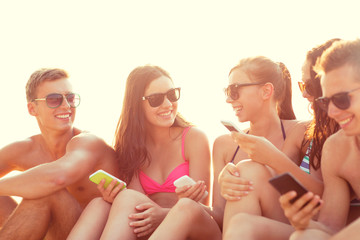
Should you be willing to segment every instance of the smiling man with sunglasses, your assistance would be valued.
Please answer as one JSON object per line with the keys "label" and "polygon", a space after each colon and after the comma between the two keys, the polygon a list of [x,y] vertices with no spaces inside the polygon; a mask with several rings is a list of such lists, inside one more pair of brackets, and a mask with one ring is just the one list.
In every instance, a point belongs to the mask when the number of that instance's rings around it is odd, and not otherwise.
{"label": "smiling man with sunglasses", "polygon": [[[360,39],[352,41],[340,41],[333,44],[332,47],[325,51],[317,65],[315,70],[321,75],[321,84],[324,95],[315,101],[328,115],[339,123],[341,130],[329,137],[324,144],[322,155],[322,163],[321,168],[324,182],[323,205],[317,222],[308,220],[313,216],[320,210],[316,206],[320,200],[312,195],[307,194],[287,209],[284,207],[285,211],[294,215],[288,217],[296,229],[301,230],[294,233],[291,239],[358,239],[360,233],[359,229],[360,225],[360,218],[349,226],[345,228],[349,216],[350,202],[351,200],[360,198],[360,93]],[[350,220],[360,217],[359,211],[352,211]],[[283,195],[281,201],[284,204],[290,200],[289,195]],[[301,209],[302,205],[311,200],[311,202]],[[295,212],[294,208],[299,208]]]}
{"label": "smiling man with sunglasses", "polygon": [[80,103],[80,96],[73,92],[67,73],[61,69],[40,69],[32,74],[26,86],[26,92],[28,112],[37,119],[40,133],[23,140],[12,143],[0,149],[0,177],[14,170],[23,171],[19,174],[11,177],[4,177],[0,179],[0,196],[2,196],[0,208],[5,208],[11,205],[3,205],[11,199],[4,196],[18,196],[23,197],[22,201],[11,216],[3,226],[0,232],[0,239],[51,239],[65,239],[80,215],[83,209],[94,197],[101,196],[95,184],[89,181],[88,176],[96,170],[101,169],[119,177],[119,169],[116,159],[114,150],[101,139],[89,133],[84,132],[73,126],[77,108]]}

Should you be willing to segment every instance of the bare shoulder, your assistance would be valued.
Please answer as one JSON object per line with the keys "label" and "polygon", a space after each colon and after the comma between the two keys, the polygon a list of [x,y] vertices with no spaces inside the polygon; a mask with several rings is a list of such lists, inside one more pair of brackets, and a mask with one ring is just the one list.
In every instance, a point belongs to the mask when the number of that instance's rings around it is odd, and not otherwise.
{"label": "bare shoulder", "polygon": [[303,131],[307,128],[311,121],[307,120],[306,121],[302,120],[282,120],[285,130],[291,131],[295,130],[300,131],[298,130]]}
{"label": "bare shoulder", "polygon": [[195,143],[199,141],[204,142],[208,142],[208,138],[205,132],[199,128],[197,127],[191,127],[188,132],[186,136],[186,142],[188,142]]}
{"label": "bare shoulder", "polygon": [[0,158],[1,160],[6,159],[10,161],[15,160],[19,157],[28,154],[26,153],[30,153],[34,146],[34,139],[30,137],[22,140],[13,142],[7,145],[6,145],[0,149]]}
{"label": "bare shoulder", "polygon": [[[341,165],[349,152],[351,152],[352,142],[352,138],[348,136],[341,130],[339,130],[339,131],[333,134],[329,137],[326,140],[323,147],[322,154],[322,166],[335,167],[336,169],[336,165],[339,164]],[[343,159],[340,162],[339,159]]]}
{"label": "bare shoulder", "polygon": [[92,133],[83,131],[84,132],[80,132],[72,138],[69,142],[67,146],[67,150],[72,151],[70,150],[82,149],[86,149],[92,151],[97,151],[101,149],[101,150],[112,149],[103,139],[99,137]]}

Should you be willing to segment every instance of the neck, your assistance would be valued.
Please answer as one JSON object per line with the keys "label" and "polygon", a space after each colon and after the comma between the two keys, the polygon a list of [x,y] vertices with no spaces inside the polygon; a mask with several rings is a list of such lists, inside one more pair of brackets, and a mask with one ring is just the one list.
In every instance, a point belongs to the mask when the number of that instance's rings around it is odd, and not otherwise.
{"label": "neck", "polygon": [[260,136],[264,136],[262,137],[268,138],[272,136],[274,132],[279,132],[279,129],[281,132],[281,125],[279,116],[277,114],[270,114],[266,117],[262,117],[257,119],[256,121],[252,121],[250,122],[250,126],[249,133],[253,135]]}
{"label": "neck", "polygon": [[64,155],[66,151],[66,147],[68,143],[74,135],[74,130],[72,127],[72,129],[66,132],[60,133],[53,133],[48,131],[45,133],[42,131],[41,137],[42,135],[43,144],[44,148],[49,152],[54,160],[55,160],[63,156],[65,156]]}

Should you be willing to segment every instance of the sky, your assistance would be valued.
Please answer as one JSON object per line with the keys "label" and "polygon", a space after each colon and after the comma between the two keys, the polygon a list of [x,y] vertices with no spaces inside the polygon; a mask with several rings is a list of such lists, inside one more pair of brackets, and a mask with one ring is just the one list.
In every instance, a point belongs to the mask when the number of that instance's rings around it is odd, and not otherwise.
{"label": "sky", "polygon": [[301,67],[307,51],[331,38],[355,39],[359,37],[359,28],[360,18],[357,1],[309,0],[296,1],[292,0],[234,1],[191,0],[173,1],[169,0],[137,1],[54,0],[13,0],[0,2],[0,107],[1,111],[0,130],[0,147],[17,140],[22,139],[39,132],[35,118],[29,115],[26,108],[25,85],[31,73],[40,68],[47,67],[63,68],[68,71],[75,91],[81,95],[82,101],[78,109],[75,124],[79,128],[90,131],[103,138],[111,145],[121,109],[126,78],[132,69],[140,65],[149,64],[159,65],[169,72],[177,86],[181,87],[181,97],[179,101],[179,112],[207,134],[211,145],[216,137],[227,132],[219,121],[223,119],[237,121],[230,105],[226,104],[223,90],[228,82],[227,77],[230,69],[242,58],[260,55],[285,63],[291,73],[293,86],[293,104],[296,116],[300,119],[309,119],[308,102],[302,98],[296,83],[301,80]]}

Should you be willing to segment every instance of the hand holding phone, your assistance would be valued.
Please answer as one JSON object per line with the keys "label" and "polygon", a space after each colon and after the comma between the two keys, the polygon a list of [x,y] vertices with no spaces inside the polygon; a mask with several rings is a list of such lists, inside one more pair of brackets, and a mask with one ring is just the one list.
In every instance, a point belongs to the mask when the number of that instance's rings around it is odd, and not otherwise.
{"label": "hand holding phone", "polygon": [[[192,178],[187,175],[185,175],[181,177],[174,181],[174,184],[176,187],[180,187],[188,185],[192,186],[193,185],[197,183],[192,179]],[[205,198],[206,196],[207,198],[208,193],[209,192],[205,191],[203,196],[202,196],[201,200]]]}
{"label": "hand holding phone", "polygon": [[123,181],[102,170],[98,170],[89,176],[89,179],[93,182],[97,184],[99,184],[102,179],[106,179],[105,180],[104,188],[108,188],[106,187],[111,183],[113,179],[117,180],[116,186],[121,183],[123,183],[124,184],[121,190],[125,188],[126,188],[126,183]]}
{"label": "hand holding phone", "polygon": [[225,120],[221,120],[221,123],[230,131],[232,131],[241,132],[239,133],[243,132],[240,128],[230,121]]}
{"label": "hand holding phone", "polygon": [[304,194],[308,192],[308,190],[294,177],[288,172],[281,174],[270,179],[269,182],[272,186],[276,188],[281,195],[282,195],[290,191],[294,191],[297,193],[296,197],[291,200],[290,203],[293,203],[298,199]]}

